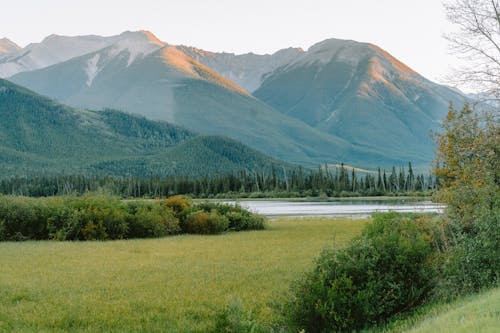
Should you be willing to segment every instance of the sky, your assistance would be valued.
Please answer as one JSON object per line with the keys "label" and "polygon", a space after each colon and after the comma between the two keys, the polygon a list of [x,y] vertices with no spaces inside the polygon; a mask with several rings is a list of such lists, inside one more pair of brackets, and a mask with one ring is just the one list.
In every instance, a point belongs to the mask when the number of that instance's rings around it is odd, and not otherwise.
{"label": "sky", "polygon": [[328,38],[350,39],[378,45],[429,79],[446,84],[451,67],[459,65],[458,60],[449,51],[443,35],[452,30],[440,0],[221,0],[29,0],[0,0],[0,38],[7,37],[21,46],[40,41],[49,34],[68,35],[115,35],[127,30],[149,30],[165,43],[195,46],[206,50],[238,53],[272,53],[285,47],[301,47],[305,49],[316,43]]}

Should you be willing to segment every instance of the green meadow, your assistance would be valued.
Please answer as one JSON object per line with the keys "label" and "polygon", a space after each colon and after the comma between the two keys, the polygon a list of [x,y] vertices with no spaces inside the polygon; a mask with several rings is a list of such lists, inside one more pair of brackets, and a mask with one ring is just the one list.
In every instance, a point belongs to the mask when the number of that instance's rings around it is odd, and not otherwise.
{"label": "green meadow", "polygon": [[153,239],[94,242],[62,242],[52,241],[6,242],[0,243],[0,331],[17,332],[205,332],[213,328],[216,315],[230,302],[239,301],[263,324],[273,320],[273,302],[280,301],[288,290],[292,281],[300,277],[301,273],[313,267],[315,258],[325,246],[341,247],[359,233],[368,220],[305,218],[301,219],[281,219],[270,222],[266,230],[228,233],[215,236],[184,235]]}

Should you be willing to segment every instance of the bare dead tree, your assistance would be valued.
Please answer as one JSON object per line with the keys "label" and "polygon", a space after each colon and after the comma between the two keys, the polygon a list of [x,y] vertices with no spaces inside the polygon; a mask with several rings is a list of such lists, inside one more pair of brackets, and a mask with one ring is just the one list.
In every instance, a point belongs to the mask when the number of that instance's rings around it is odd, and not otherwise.
{"label": "bare dead tree", "polygon": [[449,19],[459,30],[446,36],[450,43],[453,50],[458,56],[466,61],[467,65],[457,70],[453,81],[460,85],[482,92],[485,96],[489,96],[497,102],[500,102],[500,9],[499,0],[451,0],[444,4]]}

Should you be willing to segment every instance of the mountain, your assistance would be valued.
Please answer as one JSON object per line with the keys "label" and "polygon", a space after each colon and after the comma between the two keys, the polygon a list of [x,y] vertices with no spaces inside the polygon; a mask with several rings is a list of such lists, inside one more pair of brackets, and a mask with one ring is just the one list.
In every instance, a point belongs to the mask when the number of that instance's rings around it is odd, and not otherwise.
{"label": "mountain", "polygon": [[115,42],[119,36],[107,37],[96,36],[92,35],[71,37],[67,36],[50,35],[41,42],[30,44],[24,48],[17,48],[14,52],[10,52],[7,57],[0,57],[0,78],[6,78],[20,72],[29,71],[46,67],[88,53],[95,51]]}
{"label": "mountain", "polygon": [[334,134],[353,144],[375,151],[382,151],[389,155],[403,157],[412,161],[432,161],[434,146],[429,135],[431,130],[436,130],[447,111],[450,100],[456,105],[462,104],[465,98],[454,90],[433,83],[420,75],[385,51],[375,45],[346,40],[330,39],[314,45],[292,62],[266,75],[260,86],[253,95],[288,116],[298,119],[326,133]]}
{"label": "mountain", "polygon": [[158,122],[116,111],[109,110],[97,112],[93,111],[79,110],[63,105],[0,78],[0,167],[3,176],[64,173],[69,174],[79,173],[104,175],[165,176],[201,176],[221,174],[243,170],[259,170],[272,164],[289,168],[287,164],[264,155],[231,139],[214,136],[201,136],[192,132],[164,122]]}
{"label": "mountain", "polygon": [[0,38],[0,59],[21,49],[19,46],[10,40],[6,38],[2,38],[1,40]]}
{"label": "mountain", "polygon": [[394,157],[351,145],[346,141],[313,128],[301,121],[286,116],[250,95],[247,91],[191,57],[175,46],[162,44],[152,34],[144,32],[134,32],[119,42],[94,52],[39,70],[17,74],[9,79],[39,93],[55,98],[64,103],[77,107],[96,109],[109,107],[141,115],[154,120],[163,120],[206,135],[222,135],[230,137],[273,157],[291,162],[312,165],[343,162],[350,164],[367,166],[390,165],[398,161],[398,156]]}
{"label": "mountain", "polygon": [[181,51],[222,75],[226,78],[234,82],[252,94],[261,84],[265,75],[272,72],[278,68],[291,62],[303,54],[303,50],[299,48],[289,48],[280,50],[272,54],[259,55],[252,53],[237,55],[230,53],[217,53],[186,46],[177,46]]}

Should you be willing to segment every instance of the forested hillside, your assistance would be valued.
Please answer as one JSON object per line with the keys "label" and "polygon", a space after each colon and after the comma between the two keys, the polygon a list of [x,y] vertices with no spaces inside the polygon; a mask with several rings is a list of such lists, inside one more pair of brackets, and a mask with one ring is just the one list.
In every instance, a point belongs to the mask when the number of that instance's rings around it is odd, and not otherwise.
{"label": "forested hillside", "polygon": [[182,128],[163,122],[153,121],[114,110],[96,111],[79,110],[65,106],[4,80],[0,80],[0,160],[3,177],[14,175],[51,174],[71,174],[75,173],[124,176],[203,176],[261,168],[272,164],[285,165],[233,140],[221,137],[204,137]]}

